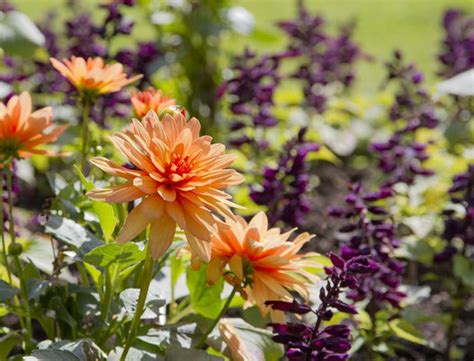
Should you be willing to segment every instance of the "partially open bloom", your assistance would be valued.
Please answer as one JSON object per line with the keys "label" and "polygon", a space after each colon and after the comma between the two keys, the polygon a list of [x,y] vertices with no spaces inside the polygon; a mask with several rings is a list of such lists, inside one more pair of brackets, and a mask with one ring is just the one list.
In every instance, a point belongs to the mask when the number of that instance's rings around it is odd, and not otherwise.
{"label": "partially open bloom", "polygon": [[155,111],[159,115],[161,111],[170,106],[176,105],[176,101],[173,99],[166,96],[159,90],[158,90],[151,87],[146,90],[141,92],[135,91],[131,92],[131,101],[135,115],[140,118],[144,116],[151,110]]}
{"label": "partially open bloom", "polygon": [[[207,269],[208,279],[211,283],[220,277],[225,272],[224,268],[228,264],[230,271],[225,278],[233,284],[239,286],[244,297],[248,297],[248,304],[256,304],[264,317],[270,309],[264,303],[268,300],[292,300],[293,296],[289,293],[293,291],[304,297],[308,297],[308,282],[318,279],[306,269],[320,267],[318,263],[309,258],[316,253],[297,254],[302,246],[313,237],[307,233],[303,233],[297,236],[292,242],[287,241],[294,230],[281,234],[278,228],[268,228],[268,220],[264,213],[260,212],[248,223],[242,218],[227,219],[225,224],[218,224],[218,233],[211,236],[212,257]],[[273,320],[282,319],[284,313],[277,311],[272,311],[271,315]]]}
{"label": "partially open bloom", "polygon": [[71,59],[65,59],[61,62],[54,58],[50,59],[53,66],[62,76],[69,80],[72,84],[79,92],[94,95],[111,93],[119,91],[125,86],[141,78],[143,75],[137,75],[128,79],[123,69],[123,65],[119,63],[109,64],[104,64],[104,60],[100,57],[84,59],[85,58],[72,56]]}
{"label": "partially open bloom", "polygon": [[94,158],[91,163],[108,173],[125,179],[126,183],[103,189],[97,189],[88,193],[91,198],[108,202],[129,202],[143,197],[142,202],[131,211],[117,239],[120,243],[130,241],[138,235],[151,223],[150,240],[151,256],[156,259],[164,253],[173,240],[177,223],[183,229],[193,252],[207,262],[210,258],[210,243],[211,235],[216,229],[217,215],[232,217],[229,206],[235,206],[223,189],[243,182],[243,177],[234,170],[226,168],[236,159],[233,155],[224,155],[225,146],[221,144],[211,144],[212,137],[200,135],[200,123],[195,117],[188,121],[179,113],[173,115],[167,114],[159,121],[155,112],[151,111],[141,122],[134,118],[128,130],[116,134],[110,138],[115,146],[130,162],[131,166],[126,168],[103,157]]}
{"label": "partially open bloom", "polygon": [[58,126],[54,127],[51,120],[52,114],[52,108],[48,107],[42,108],[36,111],[32,112],[32,101],[29,92],[23,92],[18,96],[14,96],[5,104],[0,102],[0,163],[9,158],[21,158],[30,157],[35,154],[51,155],[52,153],[46,150],[38,148],[39,146],[53,142],[63,133],[67,126]]}

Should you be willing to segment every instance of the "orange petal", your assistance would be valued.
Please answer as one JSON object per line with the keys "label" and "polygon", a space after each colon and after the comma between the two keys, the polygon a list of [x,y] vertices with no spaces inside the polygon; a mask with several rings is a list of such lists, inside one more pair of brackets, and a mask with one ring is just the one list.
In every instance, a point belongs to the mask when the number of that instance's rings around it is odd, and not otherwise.
{"label": "orange petal", "polygon": [[153,221],[151,226],[150,235],[150,245],[149,243],[151,257],[155,260],[159,259],[166,251],[169,247],[173,241],[176,230],[176,222],[164,212],[161,217]]}
{"label": "orange petal", "polygon": [[190,246],[193,253],[204,261],[209,262],[211,258],[211,246],[209,242],[207,242],[199,240],[191,234],[187,232],[185,232],[186,238]]}

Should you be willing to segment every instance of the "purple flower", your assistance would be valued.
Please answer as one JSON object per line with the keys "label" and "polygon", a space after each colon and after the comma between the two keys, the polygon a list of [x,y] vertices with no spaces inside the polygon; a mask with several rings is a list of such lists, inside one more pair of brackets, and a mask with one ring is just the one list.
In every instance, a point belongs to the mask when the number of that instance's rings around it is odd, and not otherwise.
{"label": "purple flower", "polygon": [[266,306],[270,306],[272,309],[297,314],[305,314],[311,311],[311,309],[308,305],[302,304],[297,303],[295,299],[293,302],[275,301],[266,301],[265,304]]}
{"label": "purple flower", "polygon": [[444,38],[442,42],[442,48],[438,58],[442,65],[439,74],[445,78],[449,78],[474,67],[474,17],[468,14],[464,14],[461,10],[451,9],[446,11],[442,20],[442,24],[444,29]]}
{"label": "purple flower", "polygon": [[389,111],[389,116],[395,126],[395,130],[388,140],[371,144],[370,149],[377,154],[379,168],[385,175],[386,179],[383,185],[391,186],[397,183],[413,184],[417,176],[427,177],[433,175],[432,171],[424,167],[424,162],[429,158],[426,151],[427,145],[414,141],[416,133],[420,128],[435,128],[439,122],[436,115],[433,102],[426,91],[422,87],[423,76],[413,64],[404,65],[403,56],[400,51],[396,51],[391,61],[386,64],[388,74],[386,82],[396,82],[399,88],[395,96],[395,100]]}
{"label": "purple flower", "polygon": [[362,57],[360,49],[352,40],[353,24],[348,24],[342,27],[339,34],[335,36],[328,34],[324,28],[325,22],[321,16],[312,16],[304,6],[303,2],[299,2],[298,17],[292,21],[282,21],[277,24],[290,38],[287,53],[294,57],[299,57],[300,66],[292,76],[302,81],[304,85],[305,104],[320,113],[324,112],[326,105],[326,96],[325,87],[330,84],[339,84],[346,88],[350,86],[355,78],[354,65],[356,60]]}
{"label": "purple flower", "polygon": [[312,208],[306,194],[309,188],[308,161],[306,159],[309,153],[317,151],[320,147],[316,144],[305,141],[306,128],[302,128],[296,137],[287,142],[284,146],[282,152],[279,156],[277,166],[273,167],[265,166],[260,187],[253,185],[250,186],[250,196],[253,201],[258,204],[267,206],[267,212],[271,224],[275,224],[278,221],[282,221],[292,226],[302,226],[304,219],[304,215]]}
{"label": "purple flower", "polygon": [[457,175],[453,177],[453,183],[451,187],[448,191],[451,197],[451,203],[459,205],[464,212],[460,212],[449,208],[443,212],[444,222],[444,231],[442,236],[446,242],[444,250],[434,256],[434,262],[445,262],[451,260],[452,257],[460,251],[454,246],[453,241],[458,240],[462,240],[464,244],[474,245],[474,164],[470,164],[466,172]]}
{"label": "purple flower", "polygon": [[[337,324],[324,327],[322,323],[331,319],[335,310],[351,314],[358,313],[354,307],[340,300],[339,296],[345,287],[358,288],[359,277],[371,274],[375,271],[370,266],[363,269],[356,264],[371,265],[370,257],[357,257],[346,262],[343,258],[335,254],[329,254],[330,258],[334,265],[325,269],[328,276],[325,286],[321,288],[319,294],[320,304],[317,309],[313,310],[308,306],[296,302],[270,301],[265,302],[274,309],[296,314],[303,314],[313,311],[317,317],[314,325],[289,323],[285,324],[270,324],[274,332],[273,341],[286,345],[286,355],[291,360],[344,360],[348,357],[347,353],[351,346],[349,326],[342,324]],[[357,276],[353,270],[358,269]]]}
{"label": "purple flower", "polygon": [[[392,251],[400,245],[396,235],[396,226],[393,222],[388,211],[381,202],[393,194],[392,190],[385,187],[375,192],[364,192],[359,184],[350,185],[350,192],[345,198],[346,207],[331,208],[329,215],[335,218],[343,219],[343,223],[339,228],[339,239],[343,244],[340,249],[341,257],[331,256],[331,260],[336,267],[339,267],[343,259],[346,269],[353,274],[370,273],[370,277],[360,276],[357,287],[351,287],[347,294],[348,298],[357,301],[375,298],[381,303],[386,301],[398,307],[398,302],[404,296],[398,290],[404,265],[399,261],[392,258]],[[377,206],[373,206],[374,202],[377,202]]]}
{"label": "purple flower", "polygon": [[[232,68],[233,72],[233,77],[219,87],[217,96],[221,97],[225,94],[229,95],[231,112],[238,117],[237,122],[243,126],[231,130],[235,131],[249,127],[258,127],[263,128],[272,127],[276,125],[278,121],[273,115],[271,109],[273,102],[273,97],[274,91],[280,80],[277,71],[280,64],[281,57],[277,55],[275,56],[265,56],[258,58],[250,49],[245,49],[244,53],[235,59],[235,63]],[[244,143],[236,142],[231,140],[230,143],[238,146]]]}

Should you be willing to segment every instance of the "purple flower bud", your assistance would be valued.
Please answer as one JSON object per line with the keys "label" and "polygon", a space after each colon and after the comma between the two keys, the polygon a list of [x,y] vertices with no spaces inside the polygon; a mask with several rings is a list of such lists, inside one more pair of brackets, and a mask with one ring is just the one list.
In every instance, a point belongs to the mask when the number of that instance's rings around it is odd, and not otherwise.
{"label": "purple flower bud", "polygon": [[297,303],[295,299],[293,302],[277,301],[266,301],[264,305],[269,306],[273,309],[296,314],[304,314],[308,313],[312,310],[311,309],[308,305],[302,304]]}
{"label": "purple flower bud", "polygon": [[331,305],[333,307],[342,312],[352,314],[357,314],[357,311],[354,306],[348,304],[339,300],[335,300]]}
{"label": "purple flower bud", "polygon": [[345,261],[340,257],[333,253],[330,253],[330,257],[331,261],[335,267],[340,268],[338,269],[343,269],[345,265]]}

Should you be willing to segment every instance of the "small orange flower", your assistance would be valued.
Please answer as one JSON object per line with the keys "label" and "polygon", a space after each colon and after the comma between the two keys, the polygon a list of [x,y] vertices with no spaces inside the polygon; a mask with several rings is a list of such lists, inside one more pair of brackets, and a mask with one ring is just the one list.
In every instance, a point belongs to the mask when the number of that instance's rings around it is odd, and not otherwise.
{"label": "small orange flower", "polygon": [[202,259],[208,261],[210,257],[210,234],[216,230],[216,214],[224,216],[233,216],[228,206],[236,206],[228,199],[232,198],[223,189],[243,182],[243,177],[234,170],[226,168],[236,159],[233,155],[224,155],[225,146],[221,144],[211,144],[212,137],[200,135],[200,123],[195,117],[188,121],[180,114],[165,114],[160,122],[155,112],[151,111],[140,121],[133,119],[131,126],[126,130],[110,137],[115,146],[132,164],[131,170],[102,157],[95,158],[90,162],[106,172],[125,179],[126,183],[103,189],[97,189],[88,193],[92,199],[110,202],[127,202],[142,198],[142,202],[131,211],[117,239],[120,243],[130,241],[139,234],[151,223],[150,240],[150,250],[153,258],[157,259],[166,251],[173,240],[177,224],[184,230],[188,242],[195,253]]}
{"label": "small orange flower", "polygon": [[13,96],[6,105],[0,102],[0,161],[5,161],[8,157],[17,158],[24,158],[29,157],[35,154],[52,155],[52,152],[42,149],[38,149],[39,146],[55,141],[64,131],[67,127],[66,125],[54,127],[51,120],[52,114],[52,107],[46,107],[32,112],[32,101],[29,92],[23,92],[18,96]]}
{"label": "small orange flower", "polygon": [[131,101],[135,115],[140,118],[144,116],[151,110],[155,111],[158,115],[164,109],[170,106],[176,105],[176,101],[173,99],[163,95],[161,91],[151,87],[146,90],[142,92],[133,91],[131,94]]}
{"label": "small orange flower", "polygon": [[282,312],[271,310],[263,304],[268,300],[292,300],[291,290],[306,298],[308,297],[308,281],[317,281],[317,277],[305,270],[305,267],[318,268],[319,264],[307,258],[316,255],[315,253],[297,254],[301,247],[314,236],[304,233],[297,236],[293,242],[287,241],[294,230],[281,234],[278,228],[268,229],[268,220],[264,213],[260,212],[247,224],[243,218],[227,219],[225,224],[218,224],[218,232],[211,237],[212,256],[207,268],[207,276],[210,283],[214,282],[225,272],[224,268],[228,264],[231,274],[227,273],[225,279],[235,286],[241,287],[241,292],[247,299],[247,304],[256,304],[264,317],[270,311],[273,320],[280,320],[284,317]]}
{"label": "small orange flower", "polygon": [[79,57],[72,56],[70,60],[63,58],[63,63],[54,58],[50,58],[52,65],[61,75],[69,80],[78,91],[92,95],[111,93],[119,91],[123,87],[141,78],[143,75],[137,75],[131,78],[127,78],[127,76],[123,70],[123,65],[119,63],[109,64],[104,64],[103,59],[99,57],[86,59]]}

